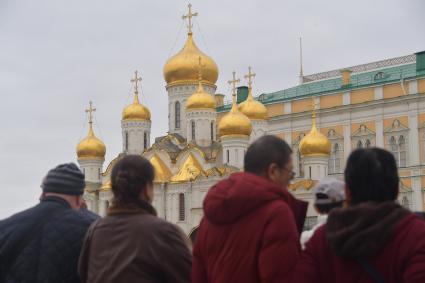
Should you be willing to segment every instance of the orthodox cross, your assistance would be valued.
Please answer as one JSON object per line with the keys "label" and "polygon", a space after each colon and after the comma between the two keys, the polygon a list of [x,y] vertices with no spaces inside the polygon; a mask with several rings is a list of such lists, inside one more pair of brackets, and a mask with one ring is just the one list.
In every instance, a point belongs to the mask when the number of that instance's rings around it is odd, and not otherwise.
{"label": "orthodox cross", "polygon": [[240,79],[236,79],[236,73],[234,70],[233,73],[232,71],[233,79],[228,81],[228,82],[232,87],[232,95],[236,95],[236,84],[240,82]]}
{"label": "orthodox cross", "polygon": [[93,108],[92,105],[92,101],[90,101],[89,104],[89,108],[84,111],[87,113],[89,113],[89,123],[92,124],[93,120],[92,121],[93,113],[94,111],[95,113],[96,109],[97,108]]}
{"label": "orthodox cross", "polygon": [[134,89],[135,93],[138,93],[138,86],[140,81],[141,83],[142,79],[141,77],[138,77],[138,72],[136,69],[134,78],[129,81],[132,83],[134,83]]}
{"label": "orthodox cross", "polygon": [[243,77],[247,79],[248,79],[248,87],[251,88],[252,88],[252,81],[253,83],[252,79],[257,75],[254,73],[252,73],[252,69],[250,65],[248,68],[249,69],[248,74]]}
{"label": "orthodox cross", "polygon": [[198,16],[198,12],[192,13],[192,8],[191,10],[192,5],[190,4],[189,3],[188,8],[189,11],[187,15],[183,15],[182,18],[183,20],[188,19],[188,22],[187,26],[188,30],[188,34],[192,34],[192,29],[193,25],[192,21],[192,17]]}

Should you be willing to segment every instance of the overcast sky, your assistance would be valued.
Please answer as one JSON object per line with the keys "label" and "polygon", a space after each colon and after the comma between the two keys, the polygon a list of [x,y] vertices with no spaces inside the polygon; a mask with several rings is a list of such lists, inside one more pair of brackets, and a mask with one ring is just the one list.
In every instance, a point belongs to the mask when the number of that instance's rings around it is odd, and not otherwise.
{"label": "overcast sky", "polygon": [[[167,59],[181,48],[186,37],[186,29],[180,16],[186,12],[188,2],[183,0],[69,0],[0,0],[0,111],[1,125],[0,154],[2,166],[0,173],[0,219],[37,203],[41,179],[49,169],[60,163],[76,161],[75,146],[86,135],[87,129],[84,110],[91,99],[97,109],[95,132],[107,145],[105,166],[121,151],[121,135],[120,120],[123,107],[131,102],[131,85],[129,81],[136,68],[142,76],[142,101],[152,111],[152,137],[163,135],[167,129],[167,96],[161,69]],[[413,53],[425,49],[424,21],[425,0],[349,0],[300,0],[294,1],[272,0],[192,0],[193,10],[199,13],[194,25],[194,38],[200,48],[214,59],[219,67],[218,92],[229,94],[228,80],[233,69],[242,77],[250,64],[257,75],[254,87],[255,95],[297,85],[299,68],[298,37],[303,36],[304,62],[304,73],[309,74]]]}

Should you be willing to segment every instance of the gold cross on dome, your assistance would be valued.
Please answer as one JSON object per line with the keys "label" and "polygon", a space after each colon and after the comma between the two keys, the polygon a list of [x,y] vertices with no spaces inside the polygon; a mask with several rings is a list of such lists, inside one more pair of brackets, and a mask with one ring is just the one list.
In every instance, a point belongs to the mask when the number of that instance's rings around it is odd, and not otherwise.
{"label": "gold cross on dome", "polygon": [[198,16],[198,12],[192,13],[192,8],[191,10],[192,5],[190,3],[188,6],[188,10],[189,10],[187,15],[183,15],[182,18],[183,20],[188,19],[188,23],[187,26],[188,30],[188,34],[192,34],[192,29],[193,25],[192,20],[193,17]]}
{"label": "gold cross on dome", "polygon": [[233,79],[228,81],[228,82],[232,87],[232,95],[236,95],[236,84],[240,82],[240,79],[236,79],[236,73],[234,70],[232,73],[233,77]]}
{"label": "gold cross on dome", "polygon": [[92,105],[92,101],[90,101],[89,104],[89,108],[84,111],[87,113],[89,113],[89,123],[92,124],[93,118],[92,120],[93,116],[93,112],[97,111],[96,110],[96,108],[93,108]]}
{"label": "gold cross on dome", "polygon": [[141,77],[138,77],[138,72],[136,69],[134,78],[129,81],[132,83],[134,83],[134,90],[137,94],[138,90],[138,85],[140,81],[141,83],[142,79]]}
{"label": "gold cross on dome", "polygon": [[249,70],[247,75],[244,76],[244,78],[248,79],[248,87],[251,88],[252,88],[252,81],[253,83],[252,79],[257,75],[254,73],[252,73],[252,69],[250,65],[248,68],[248,70]]}

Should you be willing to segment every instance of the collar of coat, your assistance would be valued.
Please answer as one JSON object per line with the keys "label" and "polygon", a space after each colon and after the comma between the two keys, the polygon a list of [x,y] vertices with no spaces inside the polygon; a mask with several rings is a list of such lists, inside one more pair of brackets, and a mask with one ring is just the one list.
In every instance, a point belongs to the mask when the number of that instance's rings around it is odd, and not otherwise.
{"label": "collar of coat", "polygon": [[108,209],[107,214],[109,215],[130,214],[148,214],[155,215],[156,217],[156,212],[152,205],[144,201],[143,202],[136,204],[137,203],[128,204],[124,206],[113,206]]}

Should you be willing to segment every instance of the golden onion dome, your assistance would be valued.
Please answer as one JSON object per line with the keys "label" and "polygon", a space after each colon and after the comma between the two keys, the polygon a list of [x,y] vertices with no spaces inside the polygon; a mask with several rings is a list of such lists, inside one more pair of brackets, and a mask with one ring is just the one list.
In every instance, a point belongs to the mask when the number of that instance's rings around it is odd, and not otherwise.
{"label": "golden onion dome", "polygon": [[311,131],[301,140],[299,147],[300,152],[302,156],[317,156],[326,155],[326,156],[330,155],[331,149],[331,144],[329,140],[326,136],[319,132],[316,127],[315,116],[313,116],[313,122]]}
{"label": "golden onion dome", "polygon": [[133,103],[124,108],[122,115],[122,120],[146,120],[150,121],[151,117],[151,114],[148,108],[139,102],[137,90],[134,94],[134,99]]}
{"label": "golden onion dome", "polygon": [[172,84],[187,83],[192,83],[197,81],[198,77],[198,71],[197,66],[198,58],[201,57],[204,66],[202,70],[202,77],[205,82],[214,85],[218,78],[218,67],[213,59],[199,50],[195,43],[191,32],[189,32],[185,45],[180,51],[169,59],[164,66],[163,71],[164,78],[168,85]]}
{"label": "golden onion dome", "polygon": [[268,118],[268,114],[267,109],[261,102],[255,100],[252,95],[252,89],[253,88],[249,87],[247,99],[243,102],[239,104],[239,110],[250,119],[253,120],[265,120]]}
{"label": "golden onion dome", "polygon": [[92,122],[90,121],[89,131],[87,137],[82,140],[77,146],[76,150],[78,159],[104,159],[106,152],[106,147],[104,143],[94,135],[93,129],[92,126]]}
{"label": "golden onion dome", "polygon": [[215,111],[216,103],[215,98],[204,90],[201,81],[202,83],[202,75],[201,56],[197,59],[199,60],[198,81],[198,86],[197,91],[192,94],[187,100],[186,102],[186,106],[187,110],[206,109],[214,109]]}
{"label": "golden onion dome", "polygon": [[218,133],[220,137],[232,135],[239,135],[250,136],[252,129],[252,125],[250,119],[245,115],[239,111],[235,99],[235,94],[233,97],[233,101],[231,110],[225,115],[221,119],[218,126]]}

